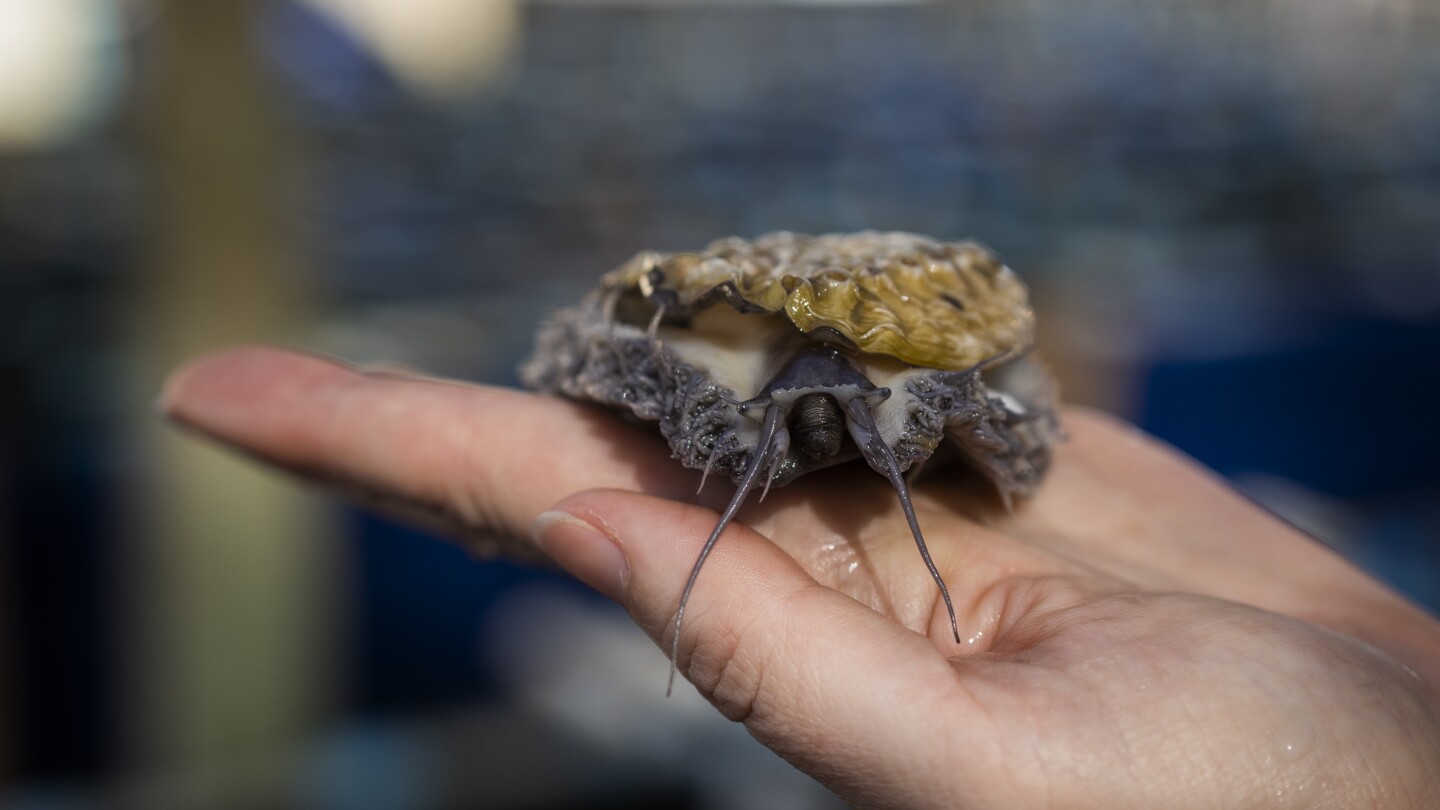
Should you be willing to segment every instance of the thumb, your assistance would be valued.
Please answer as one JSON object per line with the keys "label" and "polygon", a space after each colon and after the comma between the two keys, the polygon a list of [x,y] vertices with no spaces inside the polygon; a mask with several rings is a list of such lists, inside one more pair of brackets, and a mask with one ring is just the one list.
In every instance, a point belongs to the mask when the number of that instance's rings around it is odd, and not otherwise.
{"label": "thumb", "polygon": [[[757,739],[849,800],[862,804],[914,797],[913,807],[939,799],[917,776],[954,769],[954,742],[940,744],[951,722],[983,722],[983,715],[960,685],[953,667],[929,640],[843,594],[817,583],[788,555],[757,532],[737,523],[726,530],[698,578],[681,631],[679,670],[727,717],[744,723]],[[638,624],[664,649],[682,588],[702,544],[717,519],[713,510],[628,492],[597,490],[570,496],[535,521],[536,541],[559,565],[624,606]],[[933,757],[952,759],[948,767]]]}

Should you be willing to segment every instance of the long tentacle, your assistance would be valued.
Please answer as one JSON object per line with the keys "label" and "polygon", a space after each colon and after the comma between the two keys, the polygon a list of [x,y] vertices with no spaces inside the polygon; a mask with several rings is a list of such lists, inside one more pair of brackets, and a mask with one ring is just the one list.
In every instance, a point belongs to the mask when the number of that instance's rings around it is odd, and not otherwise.
{"label": "long tentacle", "polygon": [[671,694],[677,667],[679,642],[683,616],[692,591],[702,567],[718,539],[740,509],[760,472],[771,466],[773,453],[771,445],[778,431],[783,429],[784,411],[780,405],[770,404],[767,409],[761,432],[741,481],[737,486],[736,491],[704,545],[693,567],[682,593],[674,621],[670,659],[671,663],[666,693],[667,697]]}
{"label": "long tentacle", "polygon": [[955,641],[960,644],[956,615],[948,589],[929,553],[921,532],[905,481],[893,452],[881,436],[865,398],[856,396],[846,405],[847,425],[852,436],[870,466],[889,480],[899,496],[904,513],[925,564],[939,588],[947,609]]}

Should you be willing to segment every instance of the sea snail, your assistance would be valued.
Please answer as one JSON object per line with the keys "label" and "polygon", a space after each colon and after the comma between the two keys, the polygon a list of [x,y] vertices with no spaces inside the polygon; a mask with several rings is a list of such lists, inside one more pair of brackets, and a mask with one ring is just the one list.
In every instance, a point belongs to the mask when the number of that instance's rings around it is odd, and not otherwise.
{"label": "sea snail", "polygon": [[1006,504],[1035,490],[1048,466],[1051,445],[1058,437],[1055,385],[1033,353],[1034,317],[1023,282],[988,250],[975,242],[944,242],[913,234],[868,232],[813,236],[778,231],[749,241],[728,237],[697,252],[644,252],[601,278],[599,286],[578,305],[557,310],[540,328],[534,354],[520,370],[527,387],[620,408],[641,419],[656,421],[675,458],[690,468],[731,477],[737,488],[697,558],[676,609],[670,657],[672,685],[684,608],[707,556],[752,489],[781,486],[811,471],[860,457],[894,486],[918,548],[944,600],[957,643],[959,632],[948,589],[931,559],[910,501],[905,472],[935,457],[965,461],[989,480]]}

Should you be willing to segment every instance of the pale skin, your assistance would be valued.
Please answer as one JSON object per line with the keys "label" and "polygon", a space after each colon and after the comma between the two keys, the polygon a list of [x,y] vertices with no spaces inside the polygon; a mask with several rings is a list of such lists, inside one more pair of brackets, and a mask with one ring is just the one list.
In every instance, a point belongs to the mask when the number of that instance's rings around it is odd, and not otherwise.
{"label": "pale skin", "polygon": [[[889,484],[860,463],[813,474],[748,505],[721,538],[693,592],[680,642],[679,670],[726,716],[745,725],[757,739],[858,807],[1065,808],[1440,807],[1440,622],[1310,538],[1264,512],[1185,457],[1110,417],[1072,408],[1061,417],[1068,436],[1041,491],[1008,514],[956,475],[932,474],[915,486],[913,499],[931,551],[955,601],[963,643],[956,645],[934,583],[920,559]],[[250,347],[205,357],[172,374],[160,406],[177,423],[280,467],[343,489],[380,508],[424,521],[462,541],[507,535],[517,550],[528,544],[618,603],[666,651],[680,588],[732,485],[713,478],[697,499],[698,474],[679,468],[656,433],[591,407],[504,389],[362,370],[292,352]],[[663,690],[665,661],[656,653],[656,689]]]}

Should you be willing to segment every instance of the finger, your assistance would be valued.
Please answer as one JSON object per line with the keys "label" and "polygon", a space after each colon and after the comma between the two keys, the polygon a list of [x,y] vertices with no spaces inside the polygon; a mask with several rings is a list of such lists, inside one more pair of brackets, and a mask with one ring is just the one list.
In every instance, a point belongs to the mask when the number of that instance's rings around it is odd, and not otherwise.
{"label": "finger", "polygon": [[[1153,589],[1190,588],[1224,582],[1231,585],[1268,577],[1282,565],[1293,562],[1295,532],[1238,497],[1213,475],[1133,428],[1094,412],[1071,408],[1064,416],[1069,440],[1057,448],[1053,472],[1034,498],[1016,515],[1014,532],[1042,547],[1081,553],[1091,562],[1105,564],[1111,572]],[[1308,543],[1298,551],[1306,558],[1314,553]]]}
{"label": "finger", "polygon": [[318,357],[270,348],[247,347],[199,358],[170,375],[161,398],[160,409],[173,421],[297,473],[361,491],[382,505],[394,502],[475,528],[527,536],[530,523],[544,508],[572,492],[597,487],[620,487],[680,497],[694,485],[685,477],[677,476],[662,444],[652,436],[574,403],[502,389],[392,374],[370,374]]}
{"label": "finger", "polygon": [[[679,667],[704,695],[732,719],[744,722],[758,739],[853,802],[873,803],[879,794],[898,806],[914,806],[937,797],[912,795],[916,787],[906,777],[942,766],[926,757],[947,757],[984,769],[990,755],[983,751],[955,751],[954,734],[945,734],[940,722],[972,724],[976,741],[989,738],[988,719],[960,685],[955,669],[929,637],[909,630],[851,598],[815,582],[789,555],[743,524],[729,527],[700,575],[682,626]],[[618,491],[585,492],[561,502],[536,523],[537,542],[562,566],[623,604],[639,624],[665,649],[679,594],[699,548],[716,519],[715,511]],[[950,635],[942,609],[931,622],[938,638]],[[950,739],[945,751],[927,750],[925,740]],[[656,666],[656,689],[661,688],[663,670]]]}
{"label": "finger", "polygon": [[1409,654],[1411,644],[1436,654],[1434,619],[1320,542],[1278,519],[1199,464],[1134,428],[1099,412],[1070,408],[1064,418],[1071,439],[1059,448],[1052,475],[1032,501],[1018,511],[1011,530],[1034,544],[1067,555],[1077,555],[1117,577],[1154,590],[1185,590],[1237,601],[1317,623]]}

